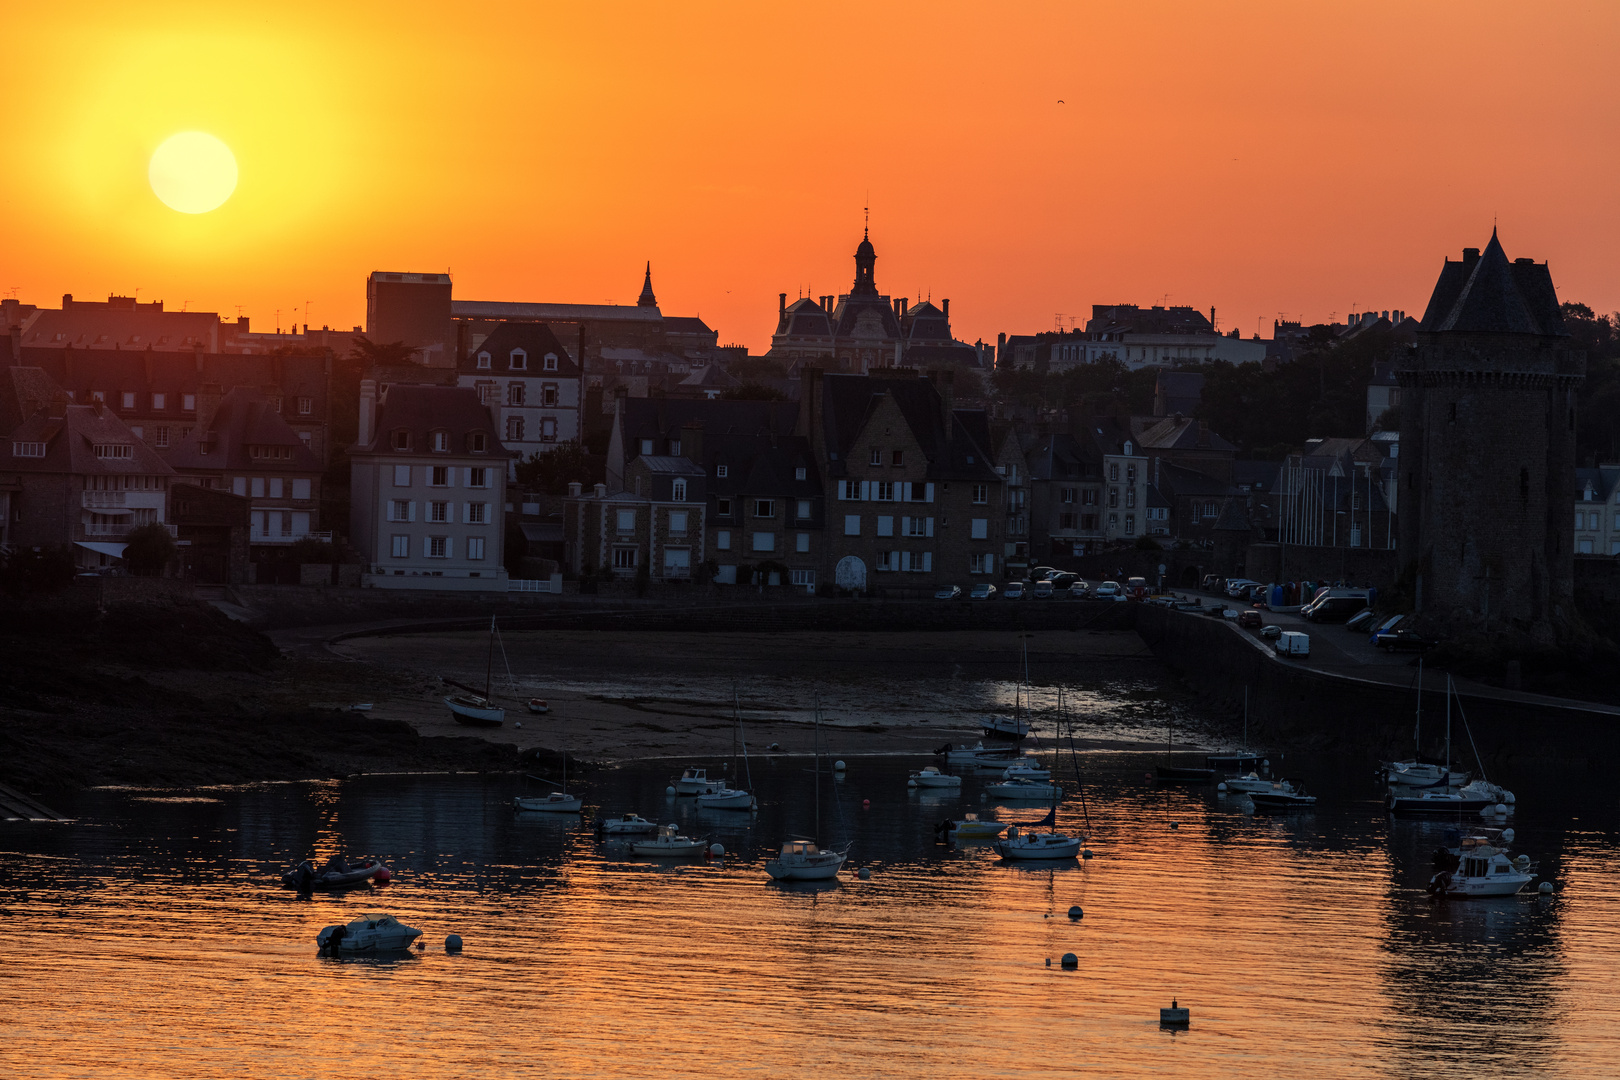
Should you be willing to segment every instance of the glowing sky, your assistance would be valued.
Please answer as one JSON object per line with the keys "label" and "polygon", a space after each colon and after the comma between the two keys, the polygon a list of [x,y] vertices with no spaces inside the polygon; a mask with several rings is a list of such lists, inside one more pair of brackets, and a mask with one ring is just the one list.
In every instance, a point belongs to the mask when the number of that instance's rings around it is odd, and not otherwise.
{"label": "glowing sky", "polygon": [[[0,291],[41,305],[117,292],[233,315],[240,304],[259,329],[294,320],[345,327],[364,322],[364,278],[371,269],[453,271],[460,298],[633,303],[647,258],[665,312],[702,315],[722,336],[762,350],[773,327],[777,293],[847,291],[863,205],[870,201],[879,286],[895,295],[949,297],[959,338],[1041,330],[1096,303],[1168,301],[1218,309],[1220,325],[1252,333],[1280,313],[1315,321],[1365,308],[1422,309],[1442,258],[1484,243],[1496,217],[1509,255],[1549,259],[1562,297],[1620,308],[1610,254],[1617,249],[1620,86],[1610,75],[1620,4],[1249,2],[811,5],[286,4],[248,15],[234,5],[153,2],[142,5],[9,4],[0,20],[10,46],[0,82],[8,113],[0,153]],[[211,214],[176,214],[151,194],[146,161],[164,138],[183,130],[209,131],[231,146],[241,170],[235,195]]]}

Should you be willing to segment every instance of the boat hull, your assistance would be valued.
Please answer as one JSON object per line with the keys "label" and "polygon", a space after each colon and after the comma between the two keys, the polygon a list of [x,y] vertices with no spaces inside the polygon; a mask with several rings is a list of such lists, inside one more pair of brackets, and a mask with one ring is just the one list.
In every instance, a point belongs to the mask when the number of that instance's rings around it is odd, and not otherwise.
{"label": "boat hull", "polygon": [[959,788],[962,784],[962,778],[953,776],[917,776],[913,778],[918,788]]}
{"label": "boat hull", "polygon": [[631,851],[638,856],[660,858],[687,858],[699,856],[705,852],[708,846],[707,841],[694,841],[687,842],[667,843],[658,841],[636,842],[631,844]]}
{"label": "boat hull", "polygon": [[980,724],[986,738],[1001,741],[1019,742],[1026,738],[1029,732],[1029,725],[1025,722],[1002,718],[988,718]]}
{"label": "boat hull", "polygon": [[1274,782],[1267,779],[1252,779],[1239,777],[1227,779],[1225,783],[1229,792],[1244,793],[1265,792],[1271,790]]}
{"label": "boat hull", "polygon": [[1390,813],[1418,815],[1446,815],[1475,814],[1495,803],[1488,798],[1478,797],[1474,798],[1448,797],[1441,795],[1403,795],[1392,792],[1387,800]]}
{"label": "boat hull", "polygon": [[443,700],[457,723],[468,726],[483,727],[498,727],[504,723],[505,709],[478,704],[472,701],[447,695]]}
{"label": "boat hull", "polygon": [[626,821],[619,819],[614,819],[602,822],[602,830],[605,835],[616,836],[650,835],[656,833],[658,828],[656,823],[648,821]]}
{"label": "boat hull", "polygon": [[716,792],[697,794],[696,801],[699,807],[715,809],[752,809],[754,805],[754,798],[749,792],[726,789]]}
{"label": "boat hull", "polygon": [[580,813],[582,808],[582,799],[578,796],[568,796],[559,798],[541,797],[514,797],[513,804],[515,811],[527,812]]}
{"label": "boat hull", "polygon": [[844,857],[840,855],[834,858],[812,863],[801,863],[796,861],[787,863],[780,859],[766,860],[765,870],[773,880],[784,881],[809,881],[826,880],[834,878],[843,865]]}
{"label": "boat hull", "polygon": [[1179,767],[1160,765],[1156,767],[1156,775],[1159,780],[1182,782],[1207,782],[1215,779],[1216,771],[1211,768],[1187,767]]}
{"label": "boat hull", "polygon": [[1027,784],[1004,783],[988,785],[984,791],[993,798],[1020,800],[1047,800],[1057,797],[1058,791],[1056,785],[1036,782]]}
{"label": "boat hull", "polygon": [[1081,850],[1082,840],[1078,837],[1062,837],[1054,841],[1026,843],[1023,836],[1015,839],[1004,839],[996,841],[992,848],[1004,859],[1011,861],[1050,861],[1076,858]]}
{"label": "boat hull", "polygon": [[1314,808],[1316,800],[1314,796],[1297,795],[1269,792],[1253,792],[1250,797],[1257,812],[1276,813],[1300,812]]}

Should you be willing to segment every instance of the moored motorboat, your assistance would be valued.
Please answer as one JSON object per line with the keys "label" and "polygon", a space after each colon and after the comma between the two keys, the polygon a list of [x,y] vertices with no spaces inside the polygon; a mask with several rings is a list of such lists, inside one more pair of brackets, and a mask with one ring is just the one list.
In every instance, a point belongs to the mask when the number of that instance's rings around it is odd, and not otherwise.
{"label": "moored motorboat", "polygon": [[598,824],[599,831],[606,835],[651,835],[658,831],[658,824],[633,813],[627,813],[621,817],[602,820]]}
{"label": "moored motorboat", "polygon": [[1059,786],[1049,781],[1015,779],[988,785],[985,789],[986,793],[994,798],[1020,800],[1046,800],[1056,798],[1059,793]]}
{"label": "moored motorboat", "polygon": [[1395,788],[1389,792],[1386,805],[1389,811],[1396,814],[1460,814],[1477,813],[1486,807],[1495,805],[1496,800],[1486,793],[1480,792],[1465,795],[1458,789],[1448,787],[1442,789],[1430,788],[1406,790]]}
{"label": "moored motorboat", "polygon": [[630,846],[633,854],[650,857],[689,857],[702,854],[707,850],[708,844],[707,840],[680,835],[676,823],[658,827],[656,838],[632,841]]}
{"label": "moored motorboat", "polygon": [[755,809],[757,804],[754,797],[746,790],[732,789],[723,782],[712,790],[700,793],[696,797],[696,802],[699,807],[714,809]]}
{"label": "moored motorboat", "polygon": [[1431,879],[1427,890],[1432,894],[1455,898],[1505,897],[1515,895],[1534,879],[1537,868],[1526,855],[1510,858],[1506,843],[1509,833],[1485,834],[1463,837],[1456,848],[1443,848],[1436,852],[1435,861],[1438,871]]}
{"label": "moored motorboat", "polygon": [[777,858],[765,861],[765,870],[772,879],[782,881],[804,881],[825,880],[835,877],[847,858],[846,852],[820,849],[814,842],[806,840],[789,840],[783,844]]}
{"label": "moored motorboat", "polygon": [[1256,769],[1260,763],[1259,755],[1246,752],[1233,752],[1205,755],[1205,766],[1221,774],[1234,774]]}
{"label": "moored motorboat", "polygon": [[979,818],[976,813],[968,812],[960,819],[945,819],[936,826],[936,835],[943,841],[966,840],[989,840],[998,837],[1008,826],[1008,824]]}
{"label": "moored motorboat", "polygon": [[1063,834],[1054,831],[1040,832],[1024,831],[1014,825],[1008,828],[1004,837],[995,841],[992,847],[1003,859],[1014,861],[1055,860],[1074,858],[1080,853],[1083,837]]}
{"label": "moored motorboat", "polygon": [[929,766],[919,771],[915,771],[910,774],[910,784],[919,788],[959,788],[962,784],[962,778],[942,773],[937,767]]}
{"label": "moored motorboat", "polygon": [[304,891],[335,891],[363,886],[375,878],[386,882],[391,872],[379,859],[368,858],[352,866],[340,857],[334,857],[318,871],[310,860],[305,860],[280,876],[283,886]]}
{"label": "moored motorboat", "polygon": [[1001,775],[1004,780],[1051,780],[1051,770],[1042,765],[1038,760],[1032,757],[1028,757],[1006,768]]}
{"label": "moored motorboat", "polygon": [[393,916],[385,914],[367,914],[347,924],[333,925],[323,928],[315,938],[321,953],[341,956],[370,955],[406,951],[422,932],[397,921]]}
{"label": "moored motorboat", "polygon": [[580,813],[582,809],[582,800],[580,796],[560,791],[536,797],[516,796],[513,800],[514,810],[524,812]]}
{"label": "moored motorboat", "polygon": [[981,741],[973,747],[954,747],[948,743],[933,752],[937,755],[943,756],[947,766],[966,765],[973,765],[978,758],[993,754],[998,755],[1005,752],[1001,750],[987,750]]}
{"label": "moored motorboat", "polygon": [[687,767],[674,785],[677,795],[690,796],[714,791],[718,789],[720,782],[707,779],[705,768]]}
{"label": "moored motorboat", "polygon": [[1232,777],[1223,781],[1228,791],[1236,793],[1250,793],[1260,791],[1270,791],[1275,781],[1259,776],[1257,772],[1251,771],[1246,776]]}
{"label": "moored motorboat", "polygon": [[1007,741],[1020,741],[1028,736],[1030,729],[1028,722],[1016,717],[986,716],[981,721],[981,727],[986,738]]}
{"label": "moored motorboat", "polygon": [[1309,795],[1304,792],[1303,784],[1298,780],[1283,779],[1275,783],[1269,790],[1249,792],[1249,796],[1257,812],[1285,813],[1299,811],[1314,807],[1317,800],[1315,796]]}

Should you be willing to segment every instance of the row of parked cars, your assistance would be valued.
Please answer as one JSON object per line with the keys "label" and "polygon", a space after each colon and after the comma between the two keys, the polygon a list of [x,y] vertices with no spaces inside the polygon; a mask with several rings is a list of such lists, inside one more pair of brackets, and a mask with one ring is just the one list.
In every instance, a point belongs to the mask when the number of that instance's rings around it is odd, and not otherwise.
{"label": "row of parked cars", "polygon": [[[1109,579],[1093,585],[1075,574],[1049,567],[1036,567],[1029,580],[1008,581],[999,587],[988,582],[972,585],[966,593],[967,599],[988,600],[998,597],[1011,600],[1026,599],[1090,599],[1108,601],[1122,601],[1145,598],[1149,591],[1146,579],[1132,576],[1123,584]],[[963,590],[960,586],[948,585],[940,588],[935,595],[936,599],[947,600],[963,598]]]}

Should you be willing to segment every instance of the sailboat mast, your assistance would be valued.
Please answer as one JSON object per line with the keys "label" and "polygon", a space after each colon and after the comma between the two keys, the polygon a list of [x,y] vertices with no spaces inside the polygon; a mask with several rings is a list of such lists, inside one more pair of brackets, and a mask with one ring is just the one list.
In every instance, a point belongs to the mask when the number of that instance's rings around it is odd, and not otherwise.
{"label": "sailboat mast", "polygon": [[1421,710],[1423,686],[1423,658],[1421,653],[1418,659],[1418,687],[1415,731],[1414,732],[1415,754],[1421,757]]}
{"label": "sailboat mast", "polygon": [[815,699],[814,730],[813,738],[815,755],[814,804],[814,827],[813,834],[816,843],[819,847],[819,782],[821,754],[820,749],[820,731],[819,726],[820,716],[819,693]]}
{"label": "sailboat mast", "polygon": [[492,668],[495,637],[496,617],[492,615],[487,657],[486,672],[485,703],[489,702],[492,683]]}

